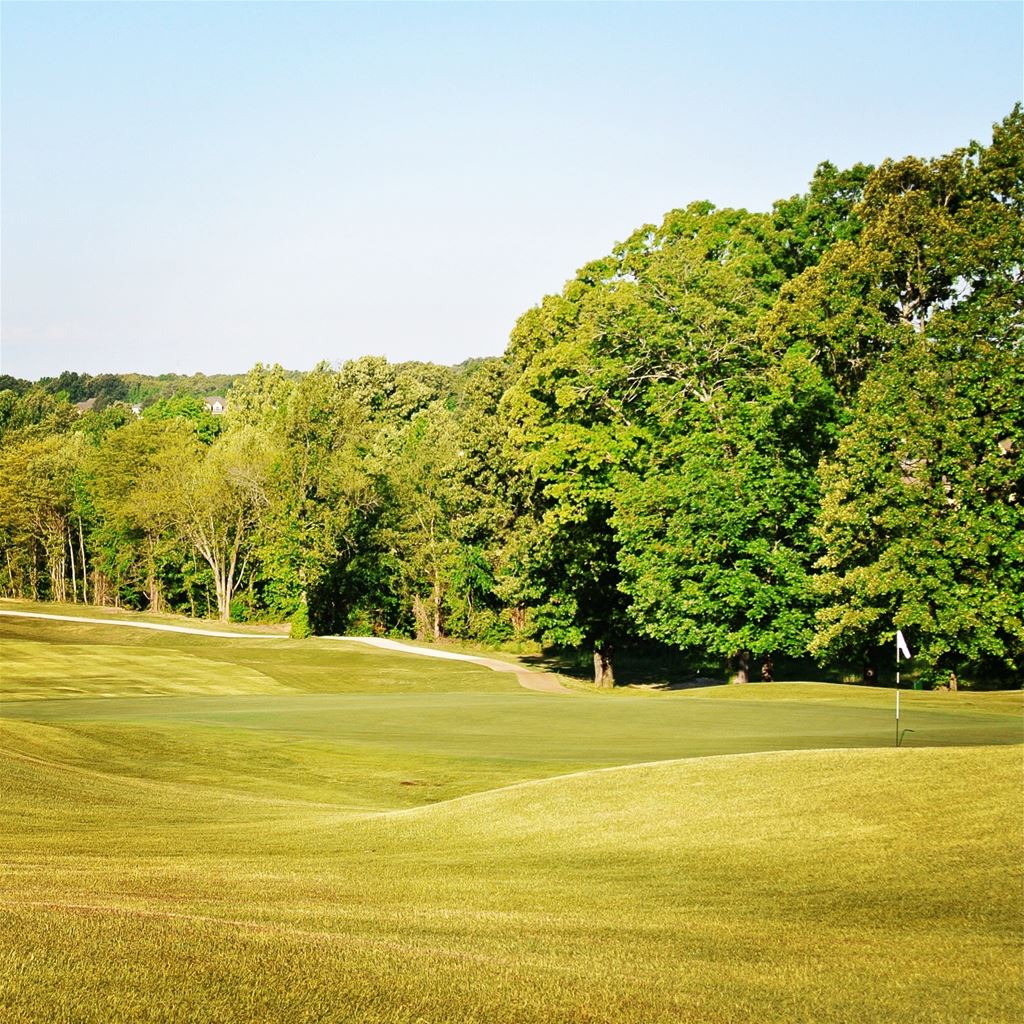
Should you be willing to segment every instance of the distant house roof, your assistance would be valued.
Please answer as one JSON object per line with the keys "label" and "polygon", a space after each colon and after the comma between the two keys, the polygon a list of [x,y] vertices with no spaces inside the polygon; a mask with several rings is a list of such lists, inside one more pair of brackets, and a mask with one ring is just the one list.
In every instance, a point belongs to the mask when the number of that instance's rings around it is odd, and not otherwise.
{"label": "distant house roof", "polygon": [[80,402],[75,403],[75,407],[79,412],[79,414],[83,414],[87,412],[92,411],[97,401],[97,397],[93,397]]}
{"label": "distant house roof", "polygon": [[226,407],[226,399],[222,396],[209,396],[204,398],[204,403],[207,409],[216,414],[223,412]]}

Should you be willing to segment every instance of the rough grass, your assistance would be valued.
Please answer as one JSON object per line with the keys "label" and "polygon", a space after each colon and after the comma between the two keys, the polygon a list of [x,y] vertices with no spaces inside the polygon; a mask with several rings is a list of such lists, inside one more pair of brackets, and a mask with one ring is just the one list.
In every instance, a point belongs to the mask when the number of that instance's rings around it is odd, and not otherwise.
{"label": "rough grass", "polygon": [[[325,642],[230,641],[61,623],[0,621],[3,686],[21,697],[0,708],[0,1019],[13,1022],[545,1022],[1002,1022],[1021,1020],[1023,809],[1020,695],[906,694],[904,747],[893,749],[892,693],[837,686],[721,687],[679,693],[547,696],[522,691],[509,674]],[[230,691],[200,693],[203,665]]]}

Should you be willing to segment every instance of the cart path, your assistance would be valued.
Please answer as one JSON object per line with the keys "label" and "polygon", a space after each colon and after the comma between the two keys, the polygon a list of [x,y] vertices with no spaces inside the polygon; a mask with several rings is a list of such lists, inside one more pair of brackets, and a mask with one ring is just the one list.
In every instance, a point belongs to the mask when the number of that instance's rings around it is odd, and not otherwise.
{"label": "cart path", "polygon": [[[514,673],[520,685],[527,689],[540,692],[567,694],[573,692],[561,684],[555,675],[526,669],[513,663],[501,660],[440,650],[432,650],[384,638],[353,636],[338,636],[322,638],[364,644],[391,651],[428,657],[468,662],[481,665],[495,671]],[[155,623],[0,609],[0,616],[61,621],[122,627],[220,638],[274,640],[288,639],[287,634],[245,633]]]}
{"label": "cart path", "polygon": [[464,661],[480,665],[499,672],[511,672],[515,674],[520,685],[527,689],[543,692],[568,694],[574,692],[563,686],[555,674],[539,672],[527,669],[514,663],[497,659],[440,650],[429,649],[385,638],[352,636],[340,636],[327,638],[365,644],[392,651],[442,659]]}
{"label": "cart path", "polygon": [[0,609],[0,616],[5,616],[62,621],[112,626],[224,638],[259,639],[287,639],[287,633],[276,634],[237,632],[179,626],[167,624],[132,621],[120,619],[109,619]]}

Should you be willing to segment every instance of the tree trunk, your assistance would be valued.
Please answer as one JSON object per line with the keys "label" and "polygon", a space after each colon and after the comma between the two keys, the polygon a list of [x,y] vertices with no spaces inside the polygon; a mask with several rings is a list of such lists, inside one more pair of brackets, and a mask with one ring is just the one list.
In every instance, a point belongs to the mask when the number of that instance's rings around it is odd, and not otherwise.
{"label": "tree trunk", "polygon": [[75,554],[71,529],[69,524],[67,536],[71,570],[72,582],[72,599],[76,604],[78,600],[77,572],[76,567]]}
{"label": "tree trunk", "polygon": [[216,582],[219,619],[223,622],[228,622],[230,618],[230,607],[231,591],[229,581],[223,576],[218,574]]}
{"label": "tree trunk", "polygon": [[61,528],[59,545],[56,541],[56,534],[51,536],[49,545],[46,552],[50,581],[50,600],[62,603],[67,600],[66,573],[66,557],[64,551],[64,543],[63,530]]}
{"label": "tree trunk", "polygon": [[594,681],[596,686],[608,688],[615,686],[613,664],[613,657],[614,651],[612,645],[596,645],[594,651]]}
{"label": "tree trunk", "polygon": [[958,679],[955,671],[950,671],[949,676],[949,688],[951,692],[957,692],[958,688]]}
{"label": "tree trunk", "polygon": [[162,595],[157,575],[155,552],[155,540],[151,535],[147,535],[147,586],[148,610],[154,613],[159,613],[163,611]]}
{"label": "tree trunk", "polygon": [[88,573],[85,550],[83,525],[80,514],[78,517],[78,528],[79,550],[81,560],[83,599],[83,603],[88,604],[89,600],[88,579]]}
{"label": "tree trunk", "polygon": [[415,639],[424,643],[428,638],[430,629],[430,619],[426,603],[419,595],[414,595],[412,601],[412,611],[415,628]]}
{"label": "tree trunk", "polygon": [[764,656],[761,667],[761,680],[764,682],[772,682],[774,679],[774,665],[772,655],[769,653]]}
{"label": "tree trunk", "polygon": [[441,619],[441,585],[439,576],[435,575],[433,586],[432,601],[433,599],[432,617],[433,637],[435,641],[440,640],[442,636]]}
{"label": "tree trunk", "polygon": [[526,609],[520,606],[514,606],[508,610],[509,619],[516,634],[519,635],[525,631],[527,618]]}
{"label": "tree trunk", "polygon": [[736,669],[732,678],[733,683],[744,684],[749,683],[750,654],[749,650],[744,649],[738,652],[735,656]]}

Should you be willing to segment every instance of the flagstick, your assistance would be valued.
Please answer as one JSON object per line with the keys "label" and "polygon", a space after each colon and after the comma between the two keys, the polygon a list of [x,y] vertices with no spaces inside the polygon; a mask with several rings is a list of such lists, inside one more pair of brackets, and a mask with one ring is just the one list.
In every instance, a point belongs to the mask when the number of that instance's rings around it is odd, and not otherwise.
{"label": "flagstick", "polygon": [[899,728],[900,706],[900,671],[899,667],[900,661],[900,653],[898,640],[897,639],[896,654],[896,663],[897,667],[896,672],[896,746],[899,747]]}

